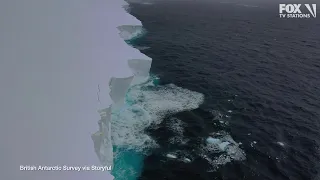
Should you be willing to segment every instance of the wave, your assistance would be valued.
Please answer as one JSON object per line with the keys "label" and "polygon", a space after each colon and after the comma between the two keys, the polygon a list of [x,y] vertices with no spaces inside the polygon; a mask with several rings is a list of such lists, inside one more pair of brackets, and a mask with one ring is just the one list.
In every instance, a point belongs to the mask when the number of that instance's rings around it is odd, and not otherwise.
{"label": "wave", "polygon": [[255,5],[241,4],[237,4],[238,6],[242,6],[250,8],[255,8],[260,7]]}
{"label": "wave", "polygon": [[140,37],[144,34],[145,31],[142,26],[136,26],[126,25],[122,25],[124,26],[119,26],[118,29],[119,29],[121,38],[122,38],[126,41],[131,40],[133,40]]}

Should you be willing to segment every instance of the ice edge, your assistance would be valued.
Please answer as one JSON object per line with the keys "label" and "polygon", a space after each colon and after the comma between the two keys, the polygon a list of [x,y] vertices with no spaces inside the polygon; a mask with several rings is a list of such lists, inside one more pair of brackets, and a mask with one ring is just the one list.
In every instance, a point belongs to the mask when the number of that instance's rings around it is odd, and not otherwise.
{"label": "ice edge", "polygon": [[[97,155],[100,161],[103,166],[113,166],[113,151],[111,135],[111,123],[112,119],[111,117],[111,113],[119,109],[124,105],[125,97],[126,93],[130,86],[134,81],[135,78],[139,79],[140,78],[148,77],[152,61],[152,59],[139,51],[141,57],[127,60],[127,65],[132,71],[131,75],[124,77],[113,77],[109,80],[110,96],[112,100],[112,104],[108,107],[98,110],[101,118],[98,122],[99,130],[91,136],[94,143],[94,148]],[[130,5],[125,1],[121,1],[118,5],[123,11],[126,15],[126,18],[121,21],[115,28],[119,30],[119,38],[122,38],[124,40],[129,40],[121,35],[122,26],[132,27],[131,30],[135,27],[142,27],[142,23],[137,19],[133,16],[128,13],[126,8]],[[135,36],[138,32],[129,32]],[[138,50],[132,47],[132,49]]]}

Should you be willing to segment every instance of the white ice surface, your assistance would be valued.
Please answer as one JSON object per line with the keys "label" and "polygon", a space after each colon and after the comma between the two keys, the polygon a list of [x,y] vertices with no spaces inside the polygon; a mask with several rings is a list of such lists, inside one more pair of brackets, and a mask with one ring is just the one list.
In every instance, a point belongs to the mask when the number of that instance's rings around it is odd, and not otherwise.
{"label": "white ice surface", "polygon": [[[119,0],[53,0],[0,0],[0,7],[0,140],[1,144],[0,155],[0,173],[2,179],[26,180],[89,179],[112,179],[111,174],[93,171],[86,172],[56,171],[19,171],[19,165],[67,165],[72,166],[101,165],[94,151],[91,135],[98,129],[97,121],[100,117],[96,110],[106,107],[111,104],[108,85],[110,77],[131,77],[132,72],[128,65],[128,59],[151,59],[127,45],[119,36],[117,26],[124,25],[142,25],[139,20],[125,12],[121,6],[127,4]],[[99,99],[101,103],[97,101],[98,84],[100,90]]]}
{"label": "white ice surface", "polygon": [[209,137],[208,137],[206,141],[209,143],[214,144],[220,143],[220,140],[215,138]]}

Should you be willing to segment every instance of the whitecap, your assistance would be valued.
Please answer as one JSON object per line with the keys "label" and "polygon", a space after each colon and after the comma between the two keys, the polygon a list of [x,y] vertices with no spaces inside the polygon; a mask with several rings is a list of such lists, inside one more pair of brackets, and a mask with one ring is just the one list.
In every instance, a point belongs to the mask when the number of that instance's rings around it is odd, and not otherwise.
{"label": "whitecap", "polygon": [[121,25],[123,26],[119,26],[118,29],[120,32],[119,34],[121,38],[123,38],[125,40],[131,40],[135,38],[137,38],[141,36],[145,33],[145,31],[142,25],[133,25],[135,26],[129,25]]}
{"label": "whitecap", "polygon": [[188,163],[190,163],[192,161],[188,158],[183,158],[183,162]]}
{"label": "whitecap", "polygon": [[278,141],[277,144],[283,147],[286,145],[282,142]]}
{"label": "whitecap", "polygon": [[168,154],[165,156],[172,159],[176,159],[177,157],[177,156],[172,154]]}

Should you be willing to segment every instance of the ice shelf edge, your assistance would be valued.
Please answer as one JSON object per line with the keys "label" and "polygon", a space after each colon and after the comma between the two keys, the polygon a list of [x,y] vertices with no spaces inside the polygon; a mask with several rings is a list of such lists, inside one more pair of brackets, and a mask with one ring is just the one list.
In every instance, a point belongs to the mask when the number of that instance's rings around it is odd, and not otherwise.
{"label": "ice shelf edge", "polygon": [[[131,85],[136,82],[136,79],[147,78],[151,67],[152,59],[149,57],[143,54],[138,50],[132,47],[129,47],[137,51],[138,51],[139,55],[127,60],[127,66],[132,70],[132,75],[125,77],[113,77],[109,80],[110,96],[112,100],[112,104],[104,109],[97,110],[101,118],[98,122],[99,126],[99,130],[91,136],[94,143],[94,149],[100,161],[103,166],[113,166],[113,150],[111,134],[111,122],[112,120],[111,113],[119,109],[124,106],[126,93]],[[121,27],[130,27],[130,26],[134,27],[141,26],[142,28],[142,23],[133,16],[128,13],[125,9],[125,6],[128,6],[128,3],[124,1],[120,1],[120,4],[118,4],[126,15],[125,15],[123,20],[119,22],[115,28],[119,31],[119,36],[123,41],[128,40],[121,36]],[[138,33],[133,31],[134,32],[129,32],[133,35]]]}

